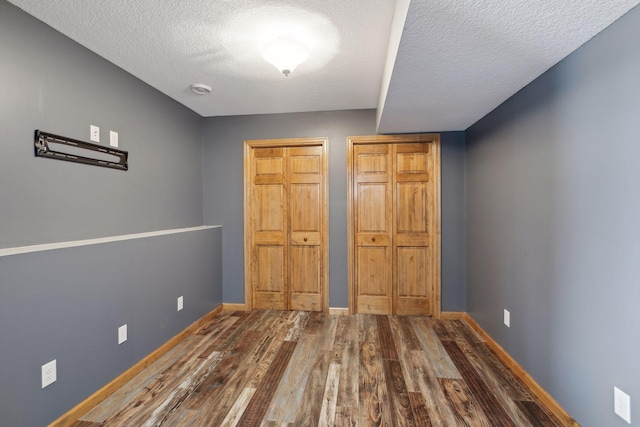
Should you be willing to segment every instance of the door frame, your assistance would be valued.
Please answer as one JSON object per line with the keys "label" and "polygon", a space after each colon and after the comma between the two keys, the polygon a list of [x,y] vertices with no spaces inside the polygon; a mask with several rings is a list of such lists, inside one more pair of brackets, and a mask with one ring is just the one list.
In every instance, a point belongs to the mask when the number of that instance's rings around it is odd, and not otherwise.
{"label": "door frame", "polygon": [[434,276],[432,285],[431,312],[434,318],[441,318],[441,163],[440,134],[432,133],[427,134],[381,135],[347,137],[347,163],[348,185],[347,198],[348,244],[348,302],[349,314],[355,314],[356,305],[355,298],[355,237],[354,188],[353,151],[355,145],[366,144],[413,143],[432,143],[435,156],[433,175],[434,194],[433,207],[433,228],[430,232],[430,242],[432,256],[431,265]]}
{"label": "door frame", "polygon": [[251,285],[252,281],[251,254],[251,217],[250,212],[251,190],[250,185],[251,179],[250,174],[251,166],[249,162],[251,148],[280,148],[314,146],[321,146],[323,158],[322,165],[322,179],[323,189],[322,193],[321,222],[323,229],[321,233],[322,261],[322,296],[323,312],[329,314],[329,220],[328,197],[328,138],[323,137],[310,138],[271,139],[265,140],[244,140],[243,174],[244,202],[243,210],[244,222],[244,276],[245,310],[253,310],[252,292]]}

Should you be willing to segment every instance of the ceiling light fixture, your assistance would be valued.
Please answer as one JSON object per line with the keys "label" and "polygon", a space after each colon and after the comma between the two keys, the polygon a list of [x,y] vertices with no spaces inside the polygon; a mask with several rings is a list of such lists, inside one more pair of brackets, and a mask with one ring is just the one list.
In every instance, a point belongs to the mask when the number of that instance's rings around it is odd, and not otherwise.
{"label": "ceiling light fixture", "polygon": [[309,49],[301,42],[289,36],[280,36],[269,43],[265,46],[262,55],[265,60],[273,65],[284,75],[288,77],[295,68],[309,58]]}
{"label": "ceiling light fixture", "polygon": [[211,93],[211,87],[204,84],[192,84],[191,86],[191,90],[195,93],[199,95],[207,95]]}

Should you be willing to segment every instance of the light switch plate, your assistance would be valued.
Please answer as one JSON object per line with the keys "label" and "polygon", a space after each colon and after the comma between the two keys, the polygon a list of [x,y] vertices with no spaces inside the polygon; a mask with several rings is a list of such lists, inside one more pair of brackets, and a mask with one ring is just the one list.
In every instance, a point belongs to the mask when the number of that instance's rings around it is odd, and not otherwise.
{"label": "light switch plate", "polygon": [[117,148],[119,144],[118,137],[118,133],[114,131],[110,131],[110,146],[116,148]]}
{"label": "light switch plate", "polygon": [[181,311],[183,308],[183,296],[179,296],[177,300],[177,311]]}
{"label": "light switch plate", "polygon": [[504,309],[504,324],[508,327],[510,327],[510,313],[508,310]]}

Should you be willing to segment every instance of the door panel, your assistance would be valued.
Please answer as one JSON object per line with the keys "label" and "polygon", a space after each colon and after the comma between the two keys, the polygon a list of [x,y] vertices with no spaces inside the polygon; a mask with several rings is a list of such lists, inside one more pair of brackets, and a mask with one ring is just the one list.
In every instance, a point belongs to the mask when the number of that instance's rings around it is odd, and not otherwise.
{"label": "door panel", "polygon": [[354,147],[355,183],[354,200],[356,243],[355,269],[357,281],[356,291],[357,311],[361,313],[383,314],[391,312],[392,304],[392,249],[391,242],[392,220],[392,186],[390,170],[390,148],[385,145],[360,145]]}
{"label": "door panel", "polygon": [[320,183],[304,184],[297,184],[291,183],[291,190],[290,206],[291,218],[291,228],[292,232],[299,231],[319,231],[320,227],[320,215],[321,211],[320,200]]}
{"label": "door panel", "polygon": [[252,232],[251,239],[253,243],[252,252],[252,300],[254,308],[265,308],[286,309],[286,296],[288,289],[286,270],[286,261],[288,254],[286,231],[286,211],[287,207],[286,190],[285,150],[280,148],[259,148],[252,150],[251,154],[254,167],[251,178],[253,191],[250,201],[251,205]]}
{"label": "door panel", "polygon": [[396,252],[397,274],[396,313],[406,315],[426,315],[430,314],[430,303],[429,296],[431,292],[430,284],[429,253],[429,247],[398,247]]}
{"label": "door panel", "polygon": [[396,197],[398,221],[397,222],[397,233],[427,232],[428,224],[427,187],[426,183],[404,182],[397,183]]}
{"label": "door panel", "polygon": [[411,143],[413,144],[393,144],[394,163],[396,170],[393,177],[395,192],[393,243],[395,259],[394,266],[394,299],[395,313],[402,315],[431,315],[429,296],[431,289],[431,273],[428,267],[429,259],[429,233],[430,221],[428,192],[429,182],[429,144]]}
{"label": "door panel", "polygon": [[[427,171],[428,159],[428,148],[424,151],[416,152],[406,144],[402,146],[407,148],[407,152],[400,151],[397,155],[396,170],[398,174],[411,173],[422,173]],[[403,150],[400,146],[399,150]]]}
{"label": "door panel", "polygon": [[322,310],[322,284],[323,266],[321,254],[322,194],[323,178],[321,172],[321,163],[322,147],[292,147],[288,149],[289,159],[289,173],[290,189],[289,193],[290,207],[290,228],[291,262],[290,271],[291,289],[289,305],[291,310],[308,310],[317,311]]}
{"label": "door panel", "polygon": [[261,245],[257,245],[256,249],[257,257],[254,274],[256,279],[255,298],[256,308],[273,308],[284,309],[286,305],[284,294],[284,286],[285,280],[284,273],[285,269],[284,262],[284,246]]}
{"label": "door panel", "polygon": [[382,314],[387,314],[391,312],[391,267],[389,262],[391,258],[390,247],[370,247],[362,246],[357,249],[357,262],[358,266],[357,273],[357,280],[360,285],[357,303],[357,310],[359,313]]}
{"label": "door panel", "polygon": [[259,292],[282,292],[284,280],[284,247],[280,245],[257,245],[256,251],[258,259],[256,265],[256,290]]}
{"label": "door panel", "polygon": [[390,222],[387,216],[387,195],[389,187],[389,183],[358,183],[358,196],[357,215],[359,219],[358,224],[358,232],[372,232],[385,233],[389,231],[388,226]]}
{"label": "door panel", "polygon": [[279,231],[284,233],[285,229],[285,217],[283,207],[285,203],[285,194],[283,184],[276,184],[274,185],[256,185],[254,192],[253,209],[253,215],[255,227],[255,231],[259,232],[264,231]]}
{"label": "door panel", "polygon": [[369,147],[368,152],[360,150],[361,152],[356,155],[356,168],[358,174],[384,174],[388,172],[388,154],[386,150],[376,150],[376,147]]}
{"label": "door panel", "polygon": [[321,166],[322,162],[322,147],[318,146],[313,146],[309,147],[292,147],[288,148],[290,178],[295,182],[301,183],[310,182],[320,183],[322,175],[322,170]]}
{"label": "door panel", "polygon": [[[255,172],[255,176],[260,177],[258,176],[281,175],[284,173],[284,164],[282,156],[282,150],[273,150],[265,153],[261,153],[266,157],[256,157],[254,164]],[[270,156],[273,152],[277,157]]]}
{"label": "door panel", "polygon": [[360,283],[366,283],[368,286],[361,286],[360,295],[369,296],[387,296],[389,292],[390,281],[388,279],[390,271],[387,264],[389,252],[387,247],[369,247],[363,246],[358,249],[358,263],[360,268],[358,270],[358,278]]}
{"label": "door panel", "polygon": [[321,287],[321,259],[319,246],[293,246],[291,250],[291,308],[297,310],[304,310],[317,311],[321,310],[321,301],[320,297]]}
{"label": "door panel", "polygon": [[320,290],[320,267],[319,263],[320,257],[320,252],[318,246],[296,246],[291,249],[292,278],[291,276],[292,288],[296,293],[317,294]]}
{"label": "door panel", "polygon": [[313,174],[317,175],[321,173],[321,152],[314,147],[314,148],[306,152],[299,150],[301,149],[294,148],[290,149],[291,155],[291,174]]}

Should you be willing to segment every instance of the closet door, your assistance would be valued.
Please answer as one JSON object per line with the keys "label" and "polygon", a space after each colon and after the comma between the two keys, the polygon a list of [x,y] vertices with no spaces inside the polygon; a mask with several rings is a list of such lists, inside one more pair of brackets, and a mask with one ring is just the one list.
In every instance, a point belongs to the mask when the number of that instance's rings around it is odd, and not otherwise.
{"label": "closet door", "polygon": [[328,227],[326,138],[311,138],[307,139],[245,141],[245,305],[249,308],[292,310],[328,311]]}
{"label": "closet door", "polygon": [[287,208],[288,210],[285,148],[256,148],[250,151],[251,173],[251,190],[250,207],[251,229],[249,238],[252,242],[251,253],[251,282],[253,304],[253,308],[269,308],[285,310],[288,305],[288,287],[287,262],[289,255],[287,228]]}
{"label": "closet door", "polygon": [[315,311],[322,310],[322,284],[323,270],[321,241],[322,243],[321,225],[323,221],[322,200],[323,189],[322,168],[322,147],[292,147],[288,149],[289,214],[290,234],[290,267],[289,271],[290,283],[290,300],[289,309],[294,310],[306,310]]}
{"label": "closet door", "polygon": [[410,135],[355,137],[348,138],[349,213],[349,275],[350,311],[358,313],[417,315],[440,315],[440,264],[439,135],[420,135]]}
{"label": "closet door", "polygon": [[392,177],[391,146],[387,144],[378,144],[374,145],[355,145],[353,154],[354,166],[355,255],[356,299],[356,309],[357,313],[388,314],[392,312],[392,216]]}
{"label": "closet door", "polygon": [[393,144],[394,171],[393,178],[394,188],[393,211],[393,250],[394,260],[393,265],[394,313],[401,315],[431,315],[429,296],[432,290],[429,243],[429,234],[431,215],[430,208],[431,198],[429,182],[430,156],[429,144],[411,143],[413,144]]}

